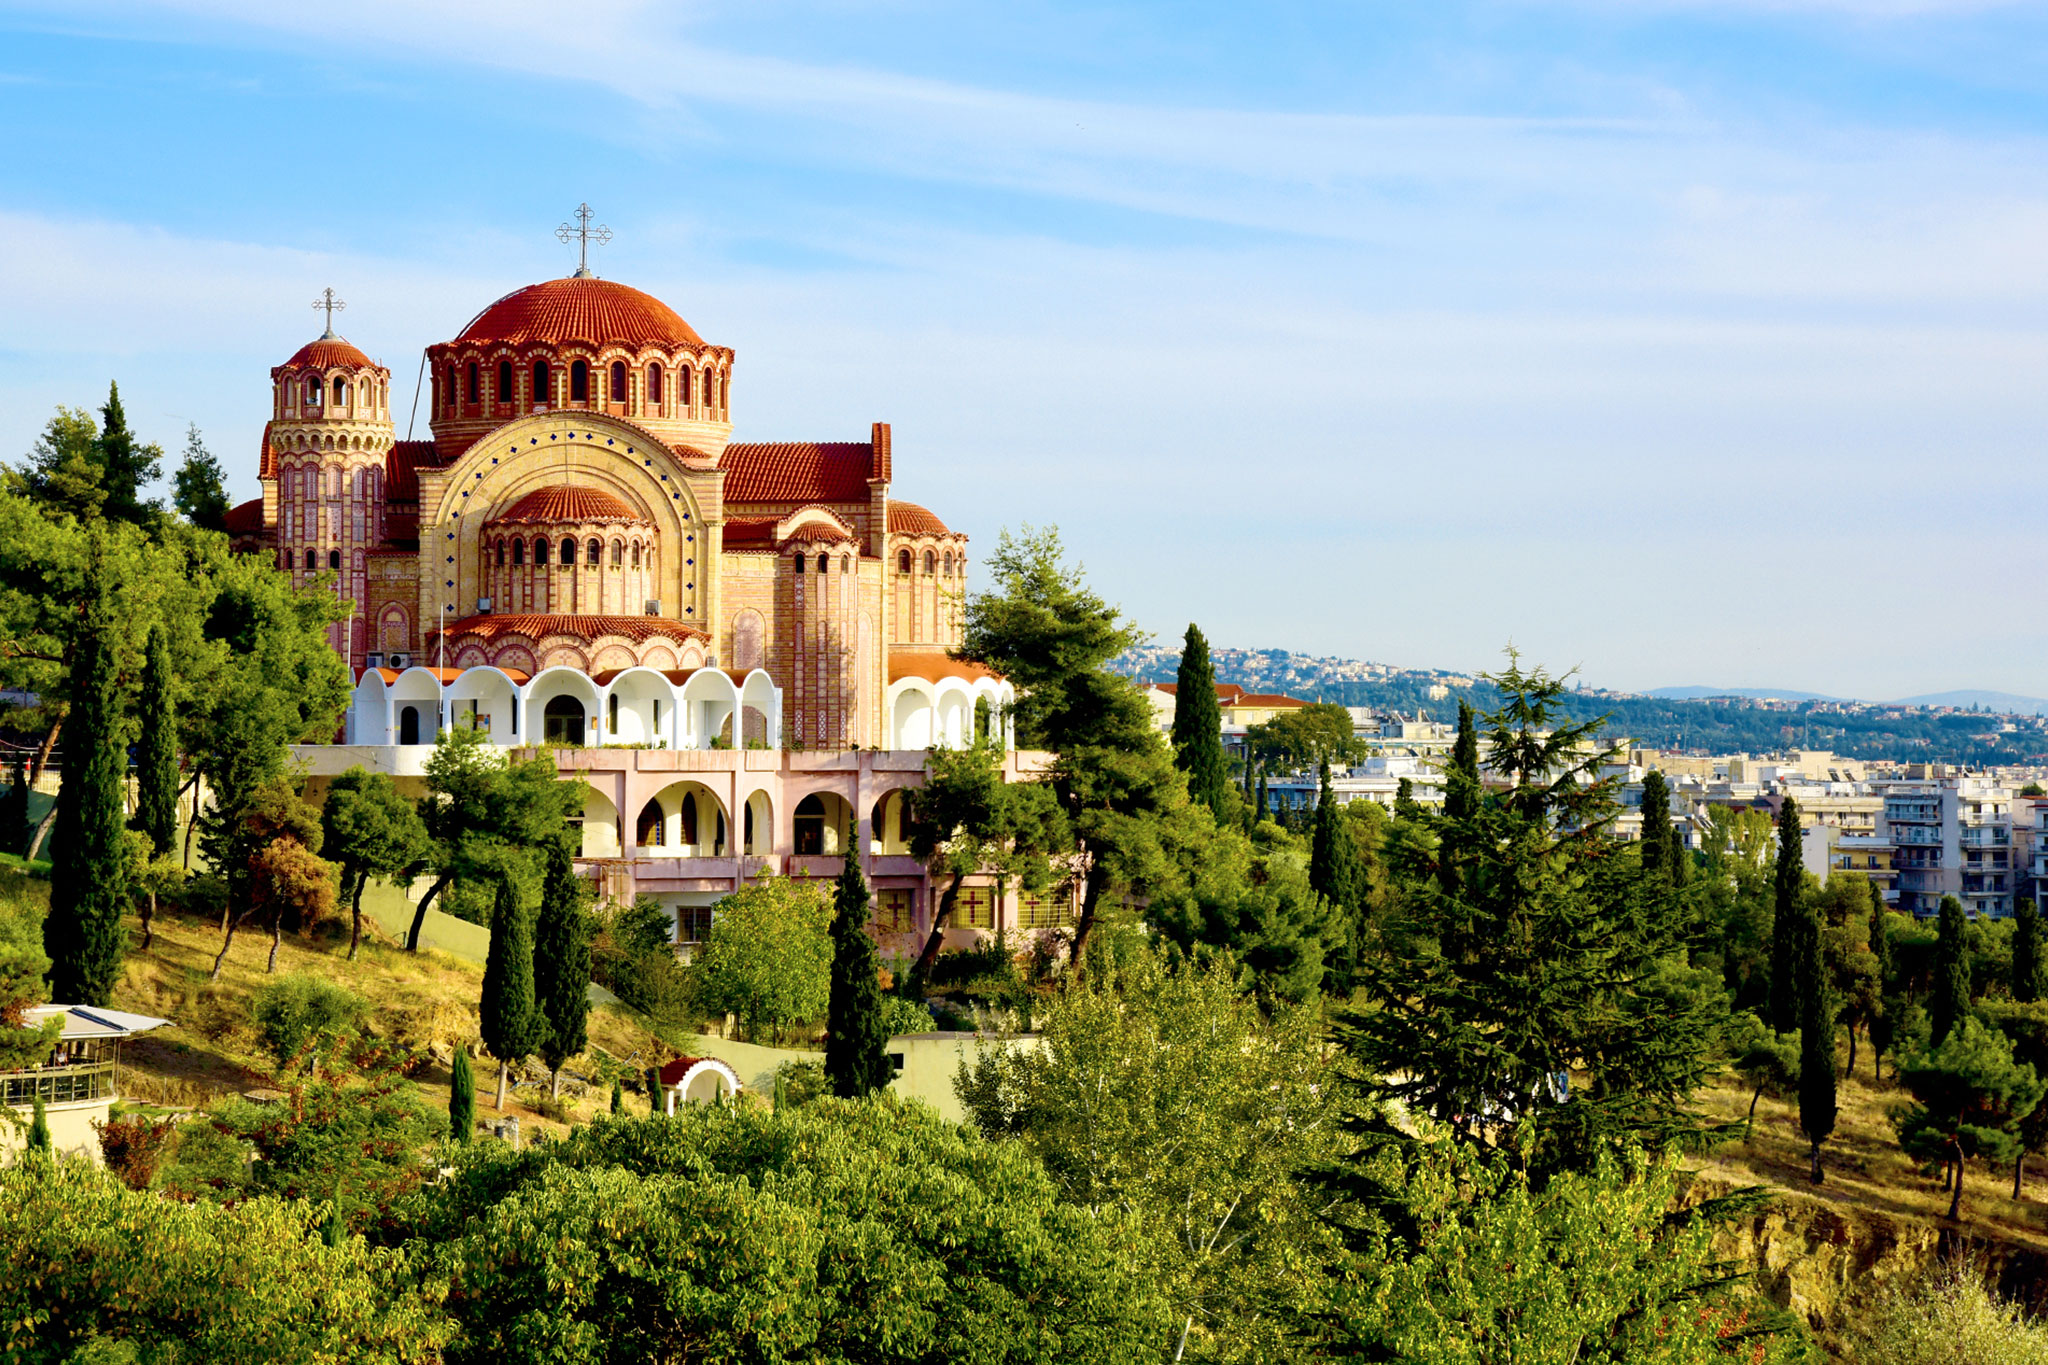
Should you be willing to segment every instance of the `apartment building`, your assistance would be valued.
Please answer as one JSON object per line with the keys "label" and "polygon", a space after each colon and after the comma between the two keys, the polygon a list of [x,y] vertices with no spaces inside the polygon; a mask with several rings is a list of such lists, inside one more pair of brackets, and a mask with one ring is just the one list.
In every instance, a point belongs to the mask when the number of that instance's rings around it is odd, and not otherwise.
{"label": "apartment building", "polygon": [[2014,864],[2014,798],[2008,789],[1988,777],[1956,776],[1901,780],[1879,784],[1883,804],[1878,835],[1891,843],[1899,910],[1922,917],[1936,914],[1942,896],[1955,895],[1971,914],[2002,918],[2012,914],[2019,871]]}

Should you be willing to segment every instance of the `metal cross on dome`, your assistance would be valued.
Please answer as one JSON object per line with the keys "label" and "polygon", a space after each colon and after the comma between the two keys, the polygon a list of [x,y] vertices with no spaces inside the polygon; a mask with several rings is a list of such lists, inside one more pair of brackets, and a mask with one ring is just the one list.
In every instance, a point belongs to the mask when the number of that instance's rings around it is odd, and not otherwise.
{"label": "metal cross on dome", "polygon": [[325,310],[326,324],[322,340],[337,339],[332,327],[333,314],[337,311],[345,309],[345,303],[336,297],[333,289],[329,287],[324,289],[322,297],[314,301],[311,306],[315,309]]}
{"label": "metal cross on dome", "polygon": [[574,238],[579,243],[579,267],[573,278],[590,278],[593,274],[588,266],[587,257],[588,246],[593,239],[600,245],[607,244],[613,235],[607,226],[591,227],[593,212],[587,203],[580,203],[574,215],[578,226],[565,222],[556,230],[557,239],[565,244]]}

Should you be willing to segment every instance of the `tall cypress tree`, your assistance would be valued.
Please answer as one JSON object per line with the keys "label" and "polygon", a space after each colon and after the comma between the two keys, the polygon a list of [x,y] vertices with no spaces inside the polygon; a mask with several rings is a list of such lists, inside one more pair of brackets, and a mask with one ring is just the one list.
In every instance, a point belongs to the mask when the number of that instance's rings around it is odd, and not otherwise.
{"label": "tall cypress tree", "polygon": [[545,1037],[538,1048],[551,1073],[551,1093],[558,1098],[560,1066],[586,1048],[592,952],[592,928],[584,904],[584,885],[576,875],[567,843],[559,838],[549,846],[538,919],[533,970],[538,1007],[545,1023]]}
{"label": "tall cypress tree", "polygon": [[1788,1033],[1799,1026],[1799,1007],[1795,974],[1803,922],[1799,912],[1803,886],[1803,867],[1800,829],[1794,799],[1785,797],[1777,821],[1779,844],[1774,872],[1774,910],[1770,962],[1769,1022],[1776,1033]]}
{"label": "tall cypress tree", "polygon": [[857,856],[856,828],[850,828],[846,845],[849,850],[836,883],[825,1070],[835,1096],[857,1099],[887,1086],[892,1077],[882,1016],[882,1004],[874,945],[867,932],[870,896]]}
{"label": "tall cypress tree", "polygon": [[1669,844],[1672,840],[1668,785],[1660,771],[1652,770],[1644,776],[1640,808],[1641,816],[1641,834],[1639,844],[1640,864],[1645,875],[1666,879],[1671,876]]}
{"label": "tall cypress tree", "polygon": [[1893,949],[1886,921],[1887,911],[1882,891],[1874,882],[1869,885],[1870,913],[1869,946],[1876,963],[1876,977],[1879,993],[1879,1004],[1868,1025],[1872,1051],[1872,1079],[1879,1079],[1881,1056],[1891,1050],[1897,1024],[1905,1003],[1895,995],[1895,969]]}
{"label": "tall cypress tree", "polygon": [[26,757],[17,757],[5,806],[0,808],[0,850],[25,857],[33,834],[33,823],[30,817],[30,782]]}
{"label": "tall cypress tree", "polygon": [[1216,695],[1213,666],[1205,637],[1192,622],[1187,629],[1178,671],[1172,741],[1177,766],[1187,774],[1190,799],[1209,806],[1219,823],[1229,815],[1230,798],[1227,768],[1222,745],[1220,706]]}
{"label": "tall cypress tree", "polygon": [[156,509],[142,500],[141,489],[159,475],[162,452],[157,446],[139,444],[128,427],[116,383],[110,383],[109,397],[102,411],[101,429],[95,443],[94,458],[99,467],[105,498],[101,513],[106,519],[141,523]]}
{"label": "tall cypress tree", "polygon": [[161,623],[149,633],[139,704],[141,726],[137,748],[138,786],[137,826],[151,841],[156,856],[165,856],[175,851],[179,781],[173,680],[167,634]]}
{"label": "tall cypress tree", "polygon": [[[1466,867],[1473,859],[1472,843],[1483,796],[1479,768],[1479,752],[1475,714],[1467,701],[1459,699],[1457,734],[1445,772],[1445,800],[1440,819],[1435,822],[1438,836],[1438,882],[1446,896],[1459,892]],[[1412,815],[1412,790],[1404,778],[1397,794],[1396,812]]]}
{"label": "tall cypress tree", "polygon": [[107,1005],[120,967],[125,944],[122,917],[128,898],[128,855],[123,804],[126,758],[114,645],[117,631],[103,539],[95,534],[84,577],[83,617],[74,646],[69,688],[71,708],[66,721],[62,778],[51,839],[52,870],[49,911],[44,926],[45,950],[52,962],[49,978],[52,999],[65,1004]]}
{"label": "tall cypress tree", "polygon": [[1835,1048],[1835,1006],[1823,956],[1818,907],[1811,897],[1801,897],[1797,912],[1803,922],[1798,938],[1798,957],[1793,977],[1799,1000],[1799,1024],[1801,1032],[1801,1066],[1799,1090],[1800,1125],[1811,1146],[1811,1183],[1822,1184],[1821,1147],[1837,1125],[1837,1082]]}
{"label": "tall cypress tree", "polygon": [[1254,824],[1263,822],[1270,818],[1270,805],[1267,778],[1262,767],[1258,775],[1256,800],[1254,808]]}
{"label": "tall cypress tree", "polygon": [[451,1139],[459,1143],[469,1143],[473,1138],[475,1125],[476,1103],[473,1069],[467,1046],[459,1046],[456,1051],[452,1069],[449,1116]]}
{"label": "tall cypress tree", "polygon": [[2033,1002],[2041,997],[2043,986],[2043,948],[2040,916],[2035,902],[2030,898],[2021,897],[2016,904],[2016,923],[2012,946],[2013,956],[2012,997],[2019,1002]]}
{"label": "tall cypress tree", "polygon": [[490,928],[491,932],[480,1002],[481,1031],[486,1049],[500,1064],[495,1107],[503,1110],[510,1068],[535,1051],[546,1035],[546,1023],[535,1003],[533,948],[533,913],[524,903],[508,872],[498,877]]}
{"label": "tall cypress tree", "polygon": [[1953,896],[1943,896],[1939,908],[1932,992],[1929,1008],[1931,1028],[1930,1049],[1939,1048],[1954,1028],[1968,1015],[1970,1002],[1970,978],[1967,954],[1965,913],[1959,900]]}

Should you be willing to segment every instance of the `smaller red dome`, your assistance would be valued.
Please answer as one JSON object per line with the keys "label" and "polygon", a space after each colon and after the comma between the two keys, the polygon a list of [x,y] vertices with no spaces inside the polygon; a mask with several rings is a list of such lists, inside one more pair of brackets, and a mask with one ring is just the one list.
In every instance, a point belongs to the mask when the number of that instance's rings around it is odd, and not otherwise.
{"label": "smaller red dome", "polygon": [[648,524],[646,519],[615,495],[596,489],[567,486],[552,486],[527,494],[506,511],[490,518],[491,523],[511,522],[560,524],[609,523]]}
{"label": "smaller red dome", "polygon": [[939,536],[948,536],[952,533],[937,516],[921,505],[891,500],[888,509],[888,531],[893,534]]}
{"label": "smaller red dome", "polygon": [[300,348],[285,364],[286,368],[328,369],[333,368],[376,368],[371,360],[354,345],[340,338],[328,336],[318,339]]}

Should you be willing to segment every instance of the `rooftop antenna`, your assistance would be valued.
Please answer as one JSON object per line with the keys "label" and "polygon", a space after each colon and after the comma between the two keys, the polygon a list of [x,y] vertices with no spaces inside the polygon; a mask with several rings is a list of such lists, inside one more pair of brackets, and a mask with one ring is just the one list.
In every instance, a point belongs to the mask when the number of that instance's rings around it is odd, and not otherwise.
{"label": "rooftop antenna", "polygon": [[590,227],[594,214],[587,202],[581,204],[572,216],[578,221],[576,227],[565,221],[556,231],[557,239],[565,244],[574,239],[579,244],[579,267],[571,278],[596,278],[588,266],[587,255],[588,246],[593,239],[600,245],[608,243],[613,235],[607,226]]}

